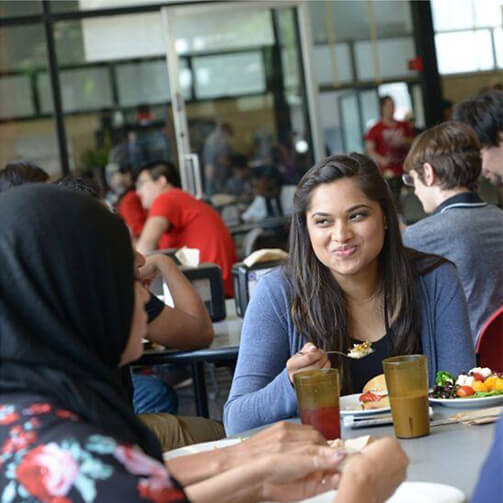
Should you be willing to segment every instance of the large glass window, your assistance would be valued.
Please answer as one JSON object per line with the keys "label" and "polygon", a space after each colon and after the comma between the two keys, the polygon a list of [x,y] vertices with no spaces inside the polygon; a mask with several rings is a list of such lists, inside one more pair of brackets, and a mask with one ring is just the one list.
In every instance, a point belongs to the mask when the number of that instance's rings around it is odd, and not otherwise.
{"label": "large glass window", "polygon": [[415,52],[412,38],[396,38],[391,39],[377,40],[377,51],[374,50],[373,43],[369,41],[356,42],[356,61],[358,80],[376,80],[410,76],[414,76],[416,73],[408,69],[407,62],[414,57]]}
{"label": "large glass window", "polygon": [[[117,80],[119,104],[124,107],[134,106],[140,103],[155,104],[166,103],[170,101],[170,91],[167,67],[165,57],[151,61],[147,60],[137,62],[121,63],[116,65],[116,76]],[[187,100],[191,98],[192,73],[189,68],[186,60],[181,60],[180,79],[184,96]]]}
{"label": "large glass window", "polygon": [[103,9],[140,6],[167,3],[166,0],[51,0],[51,8],[53,12],[59,12],[95,10]]}
{"label": "large glass window", "polygon": [[375,23],[379,38],[392,37],[412,34],[412,25],[409,1],[395,1],[383,0],[367,2],[348,0],[333,0],[328,2],[324,0],[312,0],[308,2],[310,11],[314,43],[321,44],[329,42],[332,35],[338,40],[363,40],[368,39],[370,34],[369,29],[370,22]]}
{"label": "large glass window", "polygon": [[263,93],[266,89],[265,82],[265,69],[262,54],[258,51],[249,51],[222,55],[198,57],[193,58],[193,67],[195,75],[196,91],[196,97],[201,99],[228,96]]}
{"label": "large glass window", "polygon": [[503,0],[431,0],[435,33],[435,40],[439,71],[442,74],[466,73],[484,70],[493,70],[502,66],[500,58],[502,44],[501,35],[501,30],[503,11]]}
{"label": "large glass window", "polygon": [[475,30],[471,31],[464,31],[436,34],[435,39],[439,72],[442,74],[470,72],[478,70],[490,70],[494,68],[494,61],[492,49],[491,34],[490,30]]}
{"label": "large glass window", "polygon": [[25,0],[21,1],[17,0],[2,0],[0,3],[0,18],[23,16],[38,14],[40,14],[42,10],[42,5],[41,1],[37,0]]}
{"label": "large glass window", "polygon": [[[60,83],[62,94],[63,110],[66,112],[79,112],[93,110],[99,110],[113,105],[111,84],[109,70],[105,67],[91,67],[62,70],[60,73]],[[43,113],[53,113],[53,102],[48,73],[42,73],[38,79],[38,85],[41,109]]]}
{"label": "large glass window", "polygon": [[[172,134],[169,91],[163,31],[159,12],[84,19],[77,21],[59,21],[54,26],[66,130],[69,146],[71,170],[87,173],[99,178],[104,176],[104,168],[107,162],[125,163],[136,169],[144,162],[161,158],[172,160],[175,150]],[[47,82],[42,77],[39,83],[41,91],[41,106],[46,110],[52,110],[52,101]],[[185,90],[191,93],[191,79],[185,75]]]}
{"label": "large glass window", "polygon": [[[363,138],[366,132],[379,118],[378,95],[383,94],[381,87],[399,99],[397,118],[402,119],[412,112],[412,102],[408,87],[418,81],[417,72],[409,69],[408,62],[416,55],[415,51],[410,3],[406,1],[332,1],[316,0],[308,2],[311,15],[314,50],[313,56],[316,75],[320,88],[320,105],[326,148],[331,153],[363,149]],[[395,96],[398,87],[401,91]]]}
{"label": "large glass window", "polygon": [[[58,148],[52,115],[41,110],[37,89],[37,81],[40,75],[47,72],[47,59],[45,35],[42,25],[25,25],[21,26],[0,28],[0,135],[1,144],[0,153],[0,170],[9,161],[21,159],[29,160],[38,164],[52,175],[57,177],[61,174]],[[2,5],[1,9],[11,15],[20,15],[36,11],[34,2],[28,2],[23,11],[20,6]]]}

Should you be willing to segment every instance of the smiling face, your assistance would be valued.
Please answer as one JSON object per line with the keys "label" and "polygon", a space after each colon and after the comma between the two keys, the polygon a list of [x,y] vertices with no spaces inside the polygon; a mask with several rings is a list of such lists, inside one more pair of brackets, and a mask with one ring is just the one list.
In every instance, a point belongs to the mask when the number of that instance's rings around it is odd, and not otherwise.
{"label": "smiling face", "polygon": [[385,232],[385,219],[379,203],[371,200],[367,197],[353,178],[344,178],[334,182],[320,185],[313,191],[310,206],[306,213],[307,226],[312,248],[318,260],[330,270],[336,280],[346,276],[353,276],[367,273],[376,268],[378,264],[378,257],[383,247]]}

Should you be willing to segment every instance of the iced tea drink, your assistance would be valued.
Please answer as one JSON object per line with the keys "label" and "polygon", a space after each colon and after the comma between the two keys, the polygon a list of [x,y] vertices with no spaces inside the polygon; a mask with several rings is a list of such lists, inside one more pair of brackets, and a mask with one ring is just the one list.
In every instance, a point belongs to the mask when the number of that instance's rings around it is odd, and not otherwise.
{"label": "iced tea drink", "polygon": [[390,402],[395,433],[398,438],[413,438],[428,435],[430,431],[430,426],[428,400],[428,380],[427,361],[425,355],[407,355],[388,358],[382,361]]}
{"label": "iced tea drink", "polygon": [[339,400],[340,389],[339,380],[339,374],[337,369],[321,369],[317,370],[308,370],[300,372],[294,375],[294,380],[298,404],[298,408],[302,424],[310,424],[329,440],[340,438],[340,423]]}

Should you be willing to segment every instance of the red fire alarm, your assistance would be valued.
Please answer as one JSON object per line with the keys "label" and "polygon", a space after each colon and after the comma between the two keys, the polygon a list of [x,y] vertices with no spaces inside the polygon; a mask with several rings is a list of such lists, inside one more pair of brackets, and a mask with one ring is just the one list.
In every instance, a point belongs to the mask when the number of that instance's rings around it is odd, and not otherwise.
{"label": "red fire alarm", "polygon": [[408,61],[408,69],[414,71],[419,71],[419,72],[424,70],[424,62],[422,56],[418,56]]}

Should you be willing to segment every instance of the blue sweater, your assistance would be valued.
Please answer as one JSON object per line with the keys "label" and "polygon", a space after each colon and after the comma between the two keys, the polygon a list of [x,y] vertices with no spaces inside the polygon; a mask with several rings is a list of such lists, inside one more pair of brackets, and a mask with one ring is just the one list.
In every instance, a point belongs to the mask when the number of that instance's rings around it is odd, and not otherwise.
{"label": "blue sweater", "polygon": [[503,418],[501,416],[497,425],[493,442],[491,449],[479,473],[479,477],[477,485],[470,503],[503,503]]}
{"label": "blue sweater", "polygon": [[[291,317],[286,285],[280,269],[275,269],[261,279],[247,308],[242,331],[238,361],[228,400],[224,408],[224,422],[227,434],[232,435],[253,428],[298,415],[295,390],[290,383],[286,366],[287,360],[302,348],[306,341],[296,330]],[[474,367],[475,359],[465,297],[454,266],[449,263],[445,263],[417,280],[418,302],[421,324],[421,341],[423,352],[428,358],[429,380],[433,382],[437,370],[446,370],[456,374]]]}

